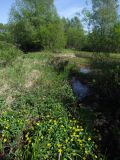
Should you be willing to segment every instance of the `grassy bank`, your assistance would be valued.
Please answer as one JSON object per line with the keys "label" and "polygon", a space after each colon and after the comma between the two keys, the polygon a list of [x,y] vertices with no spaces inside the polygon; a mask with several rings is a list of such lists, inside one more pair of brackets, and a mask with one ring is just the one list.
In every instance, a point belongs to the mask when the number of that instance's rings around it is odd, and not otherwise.
{"label": "grassy bank", "polygon": [[87,131],[86,127],[82,122],[75,119],[73,115],[69,112],[70,108],[74,108],[76,104],[76,100],[74,96],[70,85],[66,78],[67,76],[67,72],[65,72],[58,74],[49,63],[52,55],[51,53],[30,53],[32,54],[18,56],[12,63],[12,65],[6,66],[0,68],[0,107],[1,111],[0,116],[0,159],[19,159],[24,160],[30,159],[35,160],[39,159],[46,160],[60,159],[62,160],[73,159],[71,160],[78,159],[84,160],[91,159],[93,160],[98,159],[103,159],[99,152],[98,146],[95,144],[93,135]]}

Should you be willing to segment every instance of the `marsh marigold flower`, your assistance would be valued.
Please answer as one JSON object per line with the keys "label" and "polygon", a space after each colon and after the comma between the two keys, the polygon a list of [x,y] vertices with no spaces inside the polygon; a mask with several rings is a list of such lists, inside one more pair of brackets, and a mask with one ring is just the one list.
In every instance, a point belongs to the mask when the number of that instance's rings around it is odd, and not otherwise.
{"label": "marsh marigold flower", "polygon": [[59,149],[58,152],[61,153],[62,153],[62,149]]}

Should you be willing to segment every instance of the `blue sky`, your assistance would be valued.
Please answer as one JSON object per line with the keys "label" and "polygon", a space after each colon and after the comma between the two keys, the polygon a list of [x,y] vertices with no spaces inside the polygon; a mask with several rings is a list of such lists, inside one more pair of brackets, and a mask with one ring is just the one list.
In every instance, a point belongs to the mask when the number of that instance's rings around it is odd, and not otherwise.
{"label": "blue sky", "polygon": [[11,5],[14,1],[15,0],[0,0],[0,22],[5,23],[7,22],[8,18],[8,16]]}
{"label": "blue sky", "polygon": [[90,5],[90,0],[55,0],[55,5],[57,9],[60,16],[63,17],[61,16],[68,17],[73,17],[71,16],[75,15],[76,12],[80,12],[81,14],[81,12],[85,7],[89,7]]}
{"label": "blue sky", "polygon": [[[83,9],[84,8],[88,6],[89,6],[89,2],[87,6],[86,3],[87,5],[86,0],[55,0],[55,5],[58,11],[58,12],[61,17],[64,16],[70,18],[74,15],[75,15],[76,12],[81,12]],[[0,22],[5,23],[7,23],[8,19],[9,12],[12,4],[15,0],[0,0]]]}

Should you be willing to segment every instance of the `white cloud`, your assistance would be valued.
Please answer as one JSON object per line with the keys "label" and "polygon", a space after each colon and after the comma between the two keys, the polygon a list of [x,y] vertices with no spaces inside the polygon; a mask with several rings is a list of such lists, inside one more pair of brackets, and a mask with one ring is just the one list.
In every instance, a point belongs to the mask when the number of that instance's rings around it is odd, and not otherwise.
{"label": "white cloud", "polygon": [[65,10],[61,10],[59,13],[60,16],[63,17],[69,18],[73,17],[76,13],[82,13],[80,12],[84,9],[81,7],[77,7],[73,6],[75,7],[66,8]]}

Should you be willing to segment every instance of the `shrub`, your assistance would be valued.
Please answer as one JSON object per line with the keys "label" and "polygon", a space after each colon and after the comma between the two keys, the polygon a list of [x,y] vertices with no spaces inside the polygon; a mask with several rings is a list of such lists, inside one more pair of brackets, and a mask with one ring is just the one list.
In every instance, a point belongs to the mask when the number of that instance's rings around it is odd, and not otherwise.
{"label": "shrub", "polygon": [[0,42],[0,66],[5,66],[11,64],[21,52],[22,51],[19,51],[16,47],[11,44]]}

